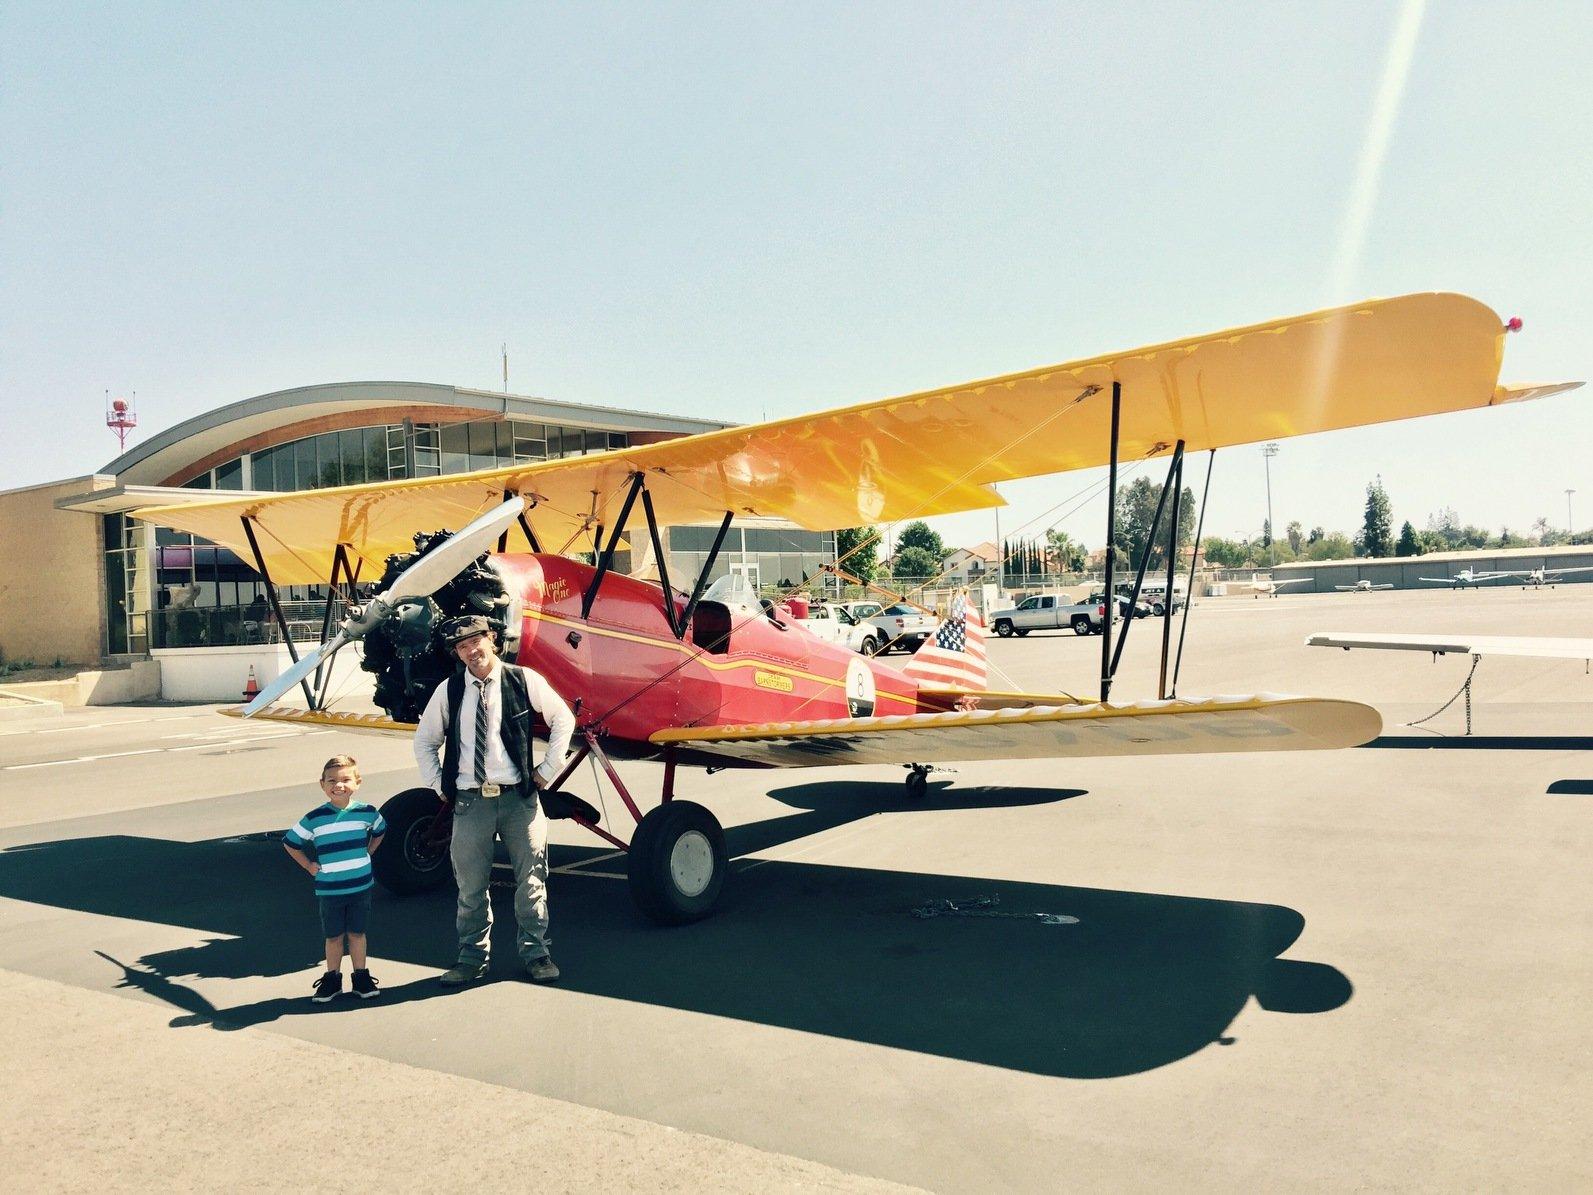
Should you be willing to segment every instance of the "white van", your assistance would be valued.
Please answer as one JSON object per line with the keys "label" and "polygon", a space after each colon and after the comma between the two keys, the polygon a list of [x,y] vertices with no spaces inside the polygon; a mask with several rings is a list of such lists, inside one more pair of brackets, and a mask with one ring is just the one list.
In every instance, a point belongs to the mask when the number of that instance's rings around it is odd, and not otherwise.
{"label": "white van", "polygon": [[[1160,616],[1168,613],[1167,586],[1165,576],[1157,580],[1146,579],[1141,588],[1140,601],[1149,606],[1153,615]],[[1173,590],[1172,613],[1177,613],[1187,602],[1187,579],[1181,575],[1174,578]]]}

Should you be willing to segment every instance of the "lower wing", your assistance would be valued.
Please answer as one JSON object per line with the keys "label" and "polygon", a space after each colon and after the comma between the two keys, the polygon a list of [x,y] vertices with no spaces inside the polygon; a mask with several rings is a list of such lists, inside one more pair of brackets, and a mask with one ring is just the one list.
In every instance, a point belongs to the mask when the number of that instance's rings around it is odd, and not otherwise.
{"label": "lower wing", "polygon": [[1129,705],[1082,704],[1016,705],[1007,693],[975,710],[897,716],[673,729],[653,733],[651,741],[771,767],[829,766],[837,765],[1335,749],[1366,743],[1382,731],[1381,717],[1374,708],[1350,701],[1267,695],[1145,702]]}
{"label": "lower wing", "polygon": [[1308,646],[1415,651],[1442,654],[1488,655],[1593,660],[1593,638],[1568,638],[1521,636],[1421,635],[1339,632],[1313,635],[1306,641]]}

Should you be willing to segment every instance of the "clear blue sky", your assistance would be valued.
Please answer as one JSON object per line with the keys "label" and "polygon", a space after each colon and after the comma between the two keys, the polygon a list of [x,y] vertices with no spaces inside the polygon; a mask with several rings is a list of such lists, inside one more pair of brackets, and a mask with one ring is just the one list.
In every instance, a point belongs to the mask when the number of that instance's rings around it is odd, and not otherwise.
{"label": "clear blue sky", "polygon": [[[11,3],[0,14],[0,489],[90,472],[116,455],[102,396],[136,390],[145,435],[216,405],[285,387],[352,379],[409,379],[498,388],[500,343],[508,342],[513,391],[748,422],[875,398],[1386,294],[1457,289],[1527,323],[1507,348],[1508,380],[1588,378],[1593,371],[1593,86],[1593,26],[1586,3],[967,5],[80,5]],[[1272,469],[1275,519],[1353,531],[1369,478],[1381,473],[1400,521],[1452,505],[1465,521],[1524,530],[1541,514],[1562,526],[1573,486],[1579,526],[1593,525],[1593,392],[1532,405],[1284,442]],[[1218,456],[1208,532],[1256,532],[1265,513],[1261,454],[1241,448]],[[1009,486],[1008,534],[1090,479],[1072,474]],[[991,538],[992,516],[944,519],[951,543]],[[1103,508],[1098,501],[1062,525],[1097,547]]]}

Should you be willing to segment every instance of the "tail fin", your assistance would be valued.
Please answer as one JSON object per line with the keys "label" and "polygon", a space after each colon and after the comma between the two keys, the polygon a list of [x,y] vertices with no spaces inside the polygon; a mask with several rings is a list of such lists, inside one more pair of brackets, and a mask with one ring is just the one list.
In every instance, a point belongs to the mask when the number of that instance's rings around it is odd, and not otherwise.
{"label": "tail fin", "polygon": [[948,617],[923,644],[904,668],[905,674],[926,686],[947,687],[981,691],[987,687],[988,672],[984,625],[978,610],[962,594],[953,601]]}

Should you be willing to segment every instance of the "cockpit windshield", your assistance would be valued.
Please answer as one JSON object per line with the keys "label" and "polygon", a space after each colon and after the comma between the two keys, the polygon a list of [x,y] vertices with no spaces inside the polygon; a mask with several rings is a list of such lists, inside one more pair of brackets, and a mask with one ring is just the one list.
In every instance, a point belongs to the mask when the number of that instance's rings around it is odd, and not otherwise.
{"label": "cockpit windshield", "polygon": [[712,583],[703,596],[703,600],[722,603],[727,606],[738,606],[753,610],[760,610],[758,594],[745,575],[738,573],[732,573],[721,577]]}

